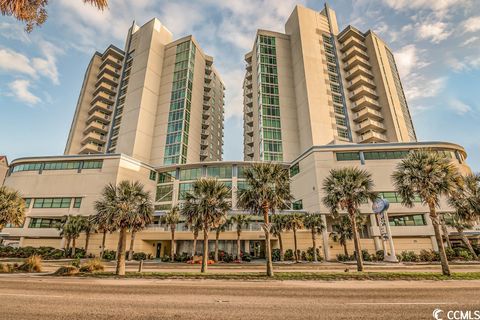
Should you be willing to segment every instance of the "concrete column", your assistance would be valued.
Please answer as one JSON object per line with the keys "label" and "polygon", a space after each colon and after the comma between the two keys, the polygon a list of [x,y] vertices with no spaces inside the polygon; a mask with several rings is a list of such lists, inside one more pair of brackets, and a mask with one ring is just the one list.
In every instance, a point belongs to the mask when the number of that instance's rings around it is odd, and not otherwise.
{"label": "concrete column", "polygon": [[250,240],[244,240],[244,252],[250,253]]}
{"label": "concrete column", "polygon": [[325,261],[327,261],[330,259],[329,244],[329,235],[327,229],[327,222],[326,217],[325,215],[321,215],[321,218],[323,223],[325,227],[323,231],[322,232],[323,248]]}
{"label": "concrete column", "polygon": [[[374,243],[375,249],[376,251],[380,250],[384,250],[383,249],[382,243],[379,236],[373,236]],[[369,217],[370,217],[370,221],[372,229],[374,228],[378,228],[378,225],[377,220],[375,214],[371,213]]]}

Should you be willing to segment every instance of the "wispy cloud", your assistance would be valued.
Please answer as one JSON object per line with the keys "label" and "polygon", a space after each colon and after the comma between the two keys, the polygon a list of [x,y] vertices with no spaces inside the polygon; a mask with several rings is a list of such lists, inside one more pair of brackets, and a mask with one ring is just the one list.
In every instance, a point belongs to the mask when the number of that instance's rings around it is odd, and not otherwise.
{"label": "wispy cloud", "polygon": [[36,70],[32,67],[30,59],[25,55],[15,51],[8,48],[0,48],[0,69],[9,72],[19,73],[28,75],[34,77],[36,76]]}
{"label": "wispy cloud", "polygon": [[464,114],[469,113],[473,110],[472,107],[461,101],[457,99],[451,99],[448,105],[449,108],[459,115],[466,115]]}
{"label": "wispy cloud", "polygon": [[30,90],[30,84],[31,86],[30,80],[26,80],[24,79],[20,80],[20,79],[14,81],[9,84],[9,87],[11,91],[11,95],[12,95],[17,99],[21,101],[30,105],[34,105],[40,102],[41,100],[38,96],[34,95]]}
{"label": "wispy cloud", "polygon": [[448,38],[452,33],[451,28],[448,24],[443,22],[437,21],[438,22],[426,23],[422,23],[417,25],[418,30],[417,37],[423,40],[429,40],[433,43],[438,43]]}
{"label": "wispy cloud", "polygon": [[466,20],[463,25],[465,32],[475,32],[480,30],[480,16],[474,16],[476,17],[471,17]]}

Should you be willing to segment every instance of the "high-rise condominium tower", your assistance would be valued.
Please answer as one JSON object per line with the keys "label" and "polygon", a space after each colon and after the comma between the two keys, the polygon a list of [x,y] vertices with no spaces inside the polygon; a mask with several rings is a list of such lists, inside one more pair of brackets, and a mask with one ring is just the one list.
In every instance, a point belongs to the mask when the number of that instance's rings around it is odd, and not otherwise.
{"label": "high-rise condominium tower", "polygon": [[123,153],[154,166],[168,164],[221,160],[223,144],[224,88],[223,82],[213,65],[213,58],[203,52],[194,38],[189,36],[173,41],[172,35],[156,18],[141,27],[133,25],[128,33],[124,51],[110,46],[103,55],[96,53],[92,59],[86,73],[66,147],[65,154],[94,153]]}
{"label": "high-rise condominium tower", "polygon": [[252,51],[246,54],[245,59],[247,64],[244,82],[244,160],[291,161],[314,145],[349,143],[399,142],[417,141],[393,54],[384,42],[372,31],[362,32],[351,26],[339,32],[335,12],[327,6],[321,13],[298,5],[287,21],[284,33],[258,30]]}

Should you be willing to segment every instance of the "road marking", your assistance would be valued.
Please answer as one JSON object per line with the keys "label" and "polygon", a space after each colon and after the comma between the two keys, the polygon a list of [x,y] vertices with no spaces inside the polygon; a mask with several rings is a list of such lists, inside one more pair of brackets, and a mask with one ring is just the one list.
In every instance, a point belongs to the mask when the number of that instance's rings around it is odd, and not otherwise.
{"label": "road marking", "polygon": [[380,305],[378,304],[387,305],[444,305],[449,304],[449,305],[453,304],[457,304],[457,303],[437,302],[359,302],[357,303],[345,303],[348,305]]}
{"label": "road marking", "polygon": [[10,293],[12,294],[6,293],[0,293],[0,296],[15,296],[32,297],[46,297],[59,298],[63,298],[66,296],[54,295],[47,295],[29,294],[18,294]]}

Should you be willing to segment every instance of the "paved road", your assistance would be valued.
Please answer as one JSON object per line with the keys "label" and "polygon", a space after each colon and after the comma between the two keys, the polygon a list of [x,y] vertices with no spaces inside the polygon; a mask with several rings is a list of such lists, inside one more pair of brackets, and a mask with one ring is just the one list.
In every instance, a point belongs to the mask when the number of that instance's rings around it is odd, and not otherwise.
{"label": "paved road", "polygon": [[286,281],[252,282],[203,280],[192,281],[164,280],[57,278],[39,276],[3,275],[0,279],[0,320],[45,319],[90,319],[244,319],[433,319],[431,311],[437,308],[444,310],[480,310],[480,281],[411,282],[403,281],[386,282],[374,281],[346,281],[336,282]]}

